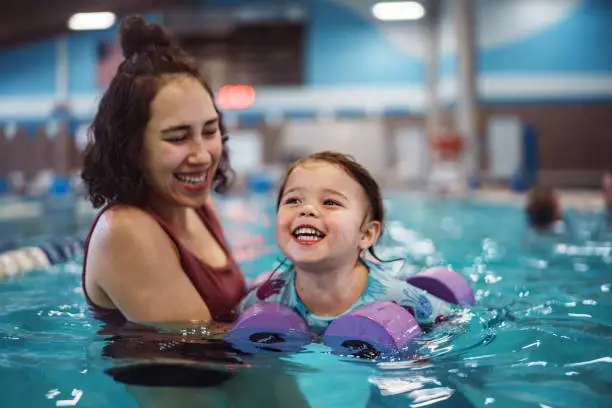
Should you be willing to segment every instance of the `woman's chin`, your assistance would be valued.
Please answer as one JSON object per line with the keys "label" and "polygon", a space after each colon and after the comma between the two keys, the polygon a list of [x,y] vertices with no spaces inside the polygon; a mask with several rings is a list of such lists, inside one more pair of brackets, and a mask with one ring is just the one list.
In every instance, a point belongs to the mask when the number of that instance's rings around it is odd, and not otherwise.
{"label": "woman's chin", "polygon": [[200,194],[196,196],[187,196],[182,194],[178,194],[174,193],[168,197],[164,201],[168,204],[179,207],[184,207],[197,208],[201,207],[207,203],[209,196],[208,194]]}
{"label": "woman's chin", "polygon": [[202,197],[194,198],[182,199],[180,202],[182,206],[194,208],[198,208],[203,206],[207,203],[208,199],[208,195],[206,195]]}
{"label": "woman's chin", "polygon": [[206,204],[209,196],[210,189],[200,189],[196,191],[175,191],[172,197],[179,205],[189,207],[200,207]]}

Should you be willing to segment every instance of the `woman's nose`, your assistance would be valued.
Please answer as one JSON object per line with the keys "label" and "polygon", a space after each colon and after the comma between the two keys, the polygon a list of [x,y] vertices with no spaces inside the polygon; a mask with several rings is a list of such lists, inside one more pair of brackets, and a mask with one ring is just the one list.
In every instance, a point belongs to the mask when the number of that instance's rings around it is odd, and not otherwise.
{"label": "woman's nose", "polygon": [[210,163],[212,158],[211,154],[206,147],[206,144],[199,141],[195,141],[189,156],[188,159],[188,163],[194,165],[206,165]]}

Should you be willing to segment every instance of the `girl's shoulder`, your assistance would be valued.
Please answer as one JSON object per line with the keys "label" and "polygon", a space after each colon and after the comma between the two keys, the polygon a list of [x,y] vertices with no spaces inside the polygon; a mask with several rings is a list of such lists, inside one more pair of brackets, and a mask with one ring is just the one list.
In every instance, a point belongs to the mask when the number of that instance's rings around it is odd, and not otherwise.
{"label": "girl's shoulder", "polygon": [[286,303],[287,293],[293,283],[293,269],[285,269],[283,270],[277,270],[272,273],[264,280],[255,287],[249,290],[249,291],[241,303],[240,308],[240,312],[253,305],[261,302],[282,303]]}
{"label": "girl's shoulder", "polygon": [[377,279],[387,281],[391,283],[399,279],[403,280],[414,271],[414,267],[405,259],[399,259],[391,261],[376,261],[365,258],[361,258],[361,260],[368,268],[370,275],[376,277]]}

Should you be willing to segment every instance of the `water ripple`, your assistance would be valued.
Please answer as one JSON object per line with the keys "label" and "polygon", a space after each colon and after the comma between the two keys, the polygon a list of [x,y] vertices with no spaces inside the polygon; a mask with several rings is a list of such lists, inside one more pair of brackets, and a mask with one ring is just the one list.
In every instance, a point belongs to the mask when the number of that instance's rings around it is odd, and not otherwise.
{"label": "water ripple", "polygon": [[[443,202],[419,197],[394,196],[389,199],[387,232],[378,253],[385,259],[405,258],[393,265],[393,273],[402,279],[432,265],[447,265],[464,274],[475,290],[477,305],[442,323],[416,341],[412,357],[371,360],[333,355],[323,344],[312,343],[295,355],[246,355],[223,345],[221,327],[168,328],[148,337],[141,333],[97,334],[103,327],[88,315],[80,285],[80,261],[0,283],[0,380],[8,393],[0,398],[0,406],[8,394],[22,406],[39,406],[38,401],[68,399],[73,389],[84,390],[78,406],[126,406],[133,402],[122,387],[102,371],[122,361],[183,361],[197,367],[246,375],[247,380],[238,392],[266,389],[260,382],[272,378],[297,378],[311,406],[363,406],[546,407],[612,407],[612,359],[608,350],[612,338],[611,243],[592,240],[593,234],[581,231],[585,240],[577,242],[565,237],[533,237],[525,232],[521,209],[485,205],[471,200]],[[233,237],[243,254],[260,254],[264,245],[267,255],[243,260],[246,271],[268,270],[275,257],[269,254],[274,232],[269,228],[274,212],[274,203],[260,198],[248,204],[232,199],[221,213],[231,225],[228,229],[245,237]],[[24,390],[24,378],[30,382]]]}

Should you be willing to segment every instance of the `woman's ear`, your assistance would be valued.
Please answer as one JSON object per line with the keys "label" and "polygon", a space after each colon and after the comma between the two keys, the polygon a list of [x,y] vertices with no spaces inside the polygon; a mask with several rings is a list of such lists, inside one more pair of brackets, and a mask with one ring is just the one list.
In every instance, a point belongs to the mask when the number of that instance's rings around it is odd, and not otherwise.
{"label": "woman's ear", "polygon": [[365,250],[373,246],[377,240],[381,232],[381,223],[378,221],[368,221],[363,225],[361,237],[359,247],[361,250]]}

